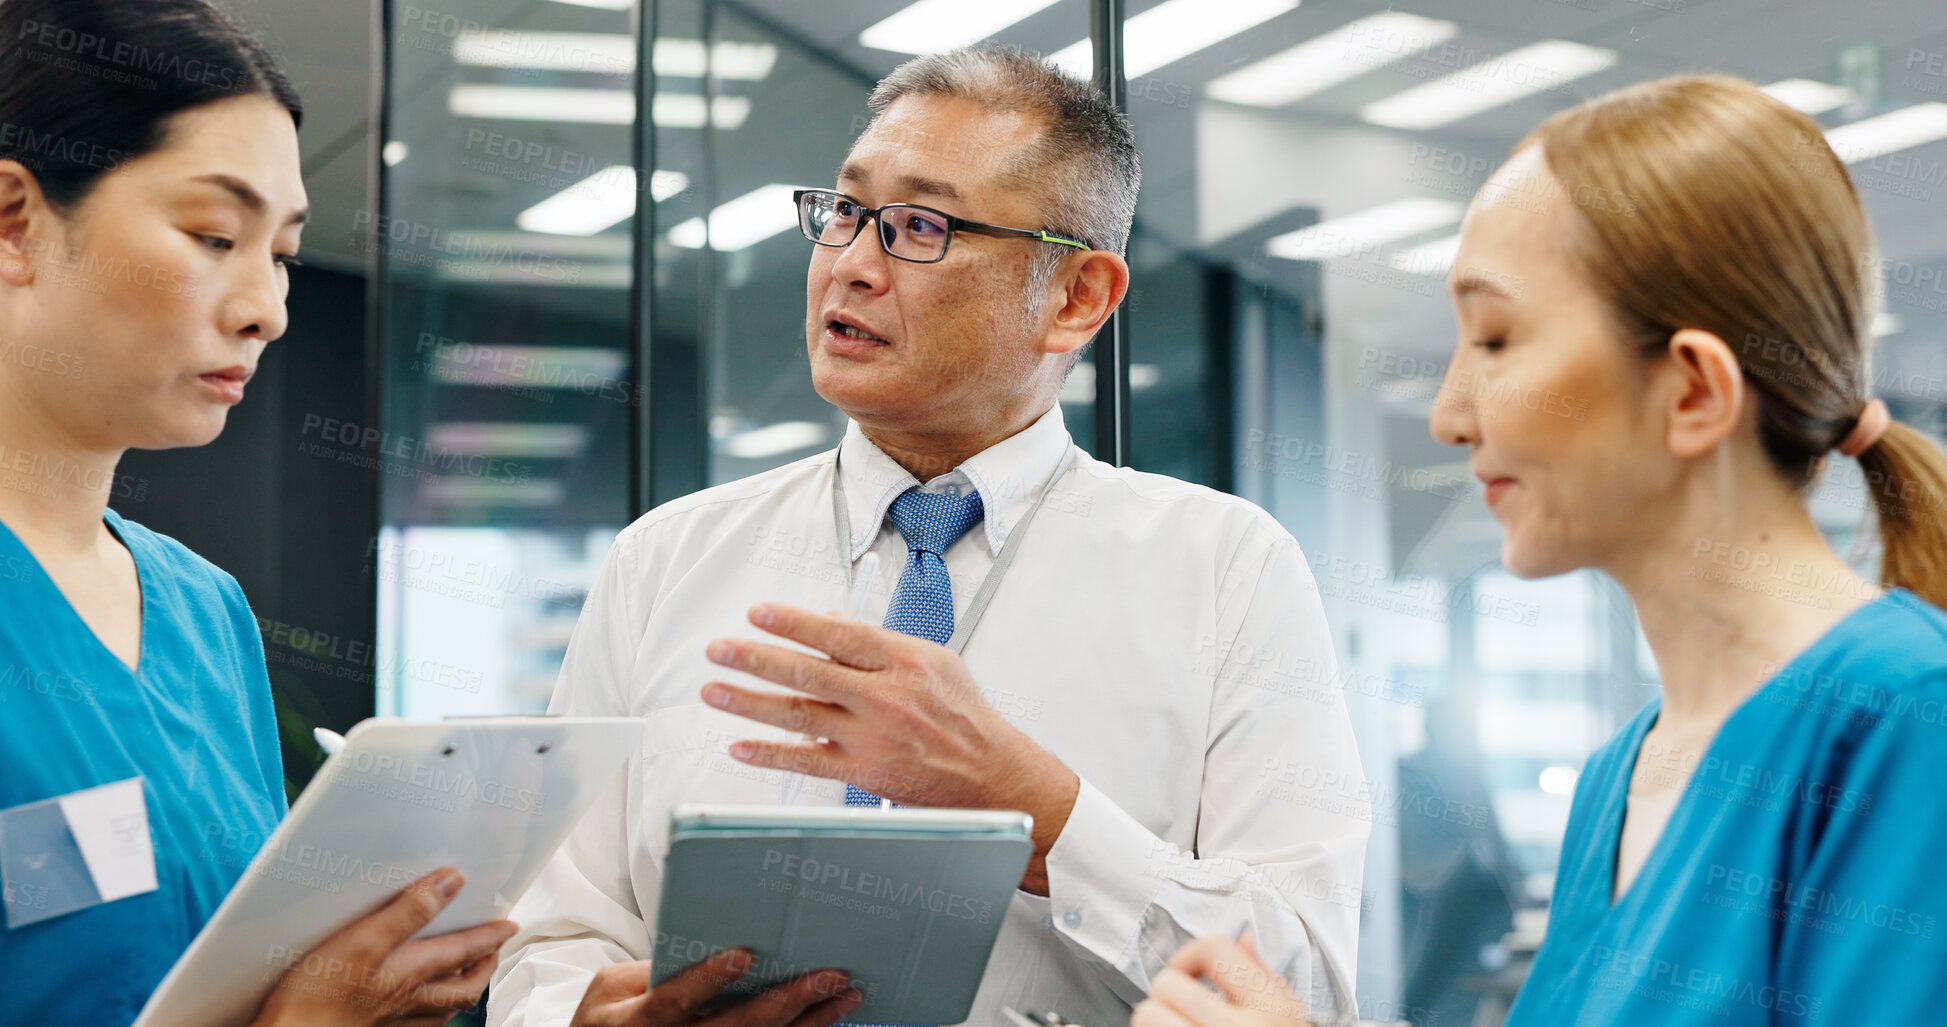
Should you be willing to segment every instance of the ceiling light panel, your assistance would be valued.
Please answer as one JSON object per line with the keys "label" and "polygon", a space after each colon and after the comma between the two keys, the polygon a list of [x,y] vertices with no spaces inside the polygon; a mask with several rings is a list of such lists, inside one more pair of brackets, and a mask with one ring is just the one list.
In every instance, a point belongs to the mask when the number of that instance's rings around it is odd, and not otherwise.
{"label": "ceiling light panel", "polygon": [[1366,17],[1212,80],[1205,89],[1208,96],[1229,102],[1262,107],[1277,107],[1302,99],[1405,57],[1415,55],[1458,34],[1457,24],[1395,11]]}
{"label": "ceiling light panel", "polygon": [[635,66],[635,40],[627,34],[476,29],[465,30],[454,43],[453,58],[456,63],[471,66],[570,71],[617,75],[631,74]]}
{"label": "ceiling light panel", "polygon": [[964,0],[920,0],[864,30],[859,37],[859,43],[865,47],[911,54],[942,52],[979,42],[1053,5],[1058,0],[985,0],[976,4]]}
{"label": "ceiling light panel", "polygon": [[[1219,5],[1206,0],[1170,0],[1124,21],[1125,75],[1132,78],[1147,74],[1298,7],[1300,0],[1227,0]],[[1049,61],[1075,77],[1087,79],[1092,73],[1093,43],[1085,38],[1051,55]]]}
{"label": "ceiling light panel", "polygon": [[[637,211],[636,197],[640,186],[635,168],[625,165],[612,165],[519,213],[516,223],[522,230],[561,235],[593,235],[625,220]],[[683,191],[688,186],[688,177],[680,172],[659,169],[650,176],[652,197],[659,202]]]}
{"label": "ceiling light panel", "polygon": [[1618,56],[1612,51],[1563,40],[1547,40],[1503,54],[1362,107],[1359,115],[1367,122],[1397,129],[1424,130],[1447,125],[1516,100],[1545,92],[1566,92],[1567,84],[1615,65]]}
{"label": "ceiling light panel", "polygon": [[[456,63],[469,66],[586,72],[616,75],[632,74],[636,64],[636,40],[629,34],[480,29],[468,29],[456,41],[452,55]],[[702,78],[707,72],[720,80],[763,81],[775,67],[778,51],[773,44],[721,40],[707,49],[701,39],[671,37],[656,39],[653,49],[654,68],[659,76]]]}
{"label": "ceiling light panel", "polygon": [[1761,88],[1763,92],[1808,115],[1818,115],[1850,103],[1857,98],[1857,94],[1843,86],[1801,78],[1793,78],[1772,83]]}
{"label": "ceiling light panel", "polygon": [[711,211],[707,232],[702,218],[696,217],[671,227],[667,235],[669,243],[683,248],[700,249],[707,245],[718,251],[741,250],[780,233],[797,227],[797,211],[792,199],[796,186],[772,183],[723,204]]}
{"label": "ceiling light panel", "polygon": [[1414,196],[1357,213],[1327,220],[1300,230],[1274,237],[1266,242],[1266,251],[1270,256],[1303,261],[1318,261],[1371,256],[1382,245],[1458,222],[1465,208],[1459,202]]}
{"label": "ceiling light panel", "polygon": [[830,429],[824,424],[806,421],[785,421],[749,430],[728,437],[722,444],[725,454],[732,457],[750,459],[762,459],[821,445],[830,437]]}
{"label": "ceiling light panel", "polygon": [[[459,116],[513,120],[529,120],[605,124],[632,124],[637,114],[633,92],[623,89],[592,89],[476,84],[453,85],[449,97],[449,113]],[[703,128],[707,120],[717,129],[731,130],[741,127],[751,111],[751,100],[745,96],[722,95],[706,100],[702,95],[685,93],[656,93],[652,115],[659,126],[674,128]]]}
{"label": "ceiling light panel", "polygon": [[1928,102],[1913,105],[1890,113],[1858,121],[1828,130],[1825,135],[1834,152],[1847,164],[1859,163],[1902,150],[1947,138],[1947,103]]}
{"label": "ceiling light panel", "polygon": [[487,118],[609,124],[629,124],[634,121],[636,108],[633,92],[625,89],[594,89],[475,84],[456,84],[449,93],[449,113],[458,116]]}

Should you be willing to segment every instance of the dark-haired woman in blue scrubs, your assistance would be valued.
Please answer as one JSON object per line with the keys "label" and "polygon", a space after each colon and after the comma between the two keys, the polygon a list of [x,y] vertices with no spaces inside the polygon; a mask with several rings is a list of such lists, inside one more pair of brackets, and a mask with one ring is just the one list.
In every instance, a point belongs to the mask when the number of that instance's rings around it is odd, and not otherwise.
{"label": "dark-haired woman in blue scrubs", "polygon": [[[128,449],[202,445],[216,438],[268,345],[285,331],[289,263],[297,250],[306,202],[299,166],[297,96],[261,48],[202,0],[0,0],[0,885],[0,1022],[105,1027],[129,1024],[286,811],[278,738],[259,633],[236,581],[177,542],[109,511],[119,457]],[[419,941],[410,940],[464,883],[449,869],[432,875],[319,947],[328,957],[284,974],[256,1022],[307,1025],[438,1024],[477,1000],[513,927],[505,921]]]}

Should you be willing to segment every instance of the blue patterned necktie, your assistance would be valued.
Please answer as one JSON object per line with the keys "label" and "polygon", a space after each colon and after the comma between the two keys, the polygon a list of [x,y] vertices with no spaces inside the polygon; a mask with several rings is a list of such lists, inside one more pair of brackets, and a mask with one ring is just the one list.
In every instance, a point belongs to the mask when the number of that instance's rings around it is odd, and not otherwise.
{"label": "blue patterned necktie", "polygon": [[[955,627],[950,577],[942,553],[983,518],[983,505],[977,491],[962,495],[925,493],[910,489],[894,499],[888,515],[908,545],[909,554],[893,594],[882,627],[944,644],[951,639]],[[847,783],[845,806],[877,806],[881,802],[878,796]]]}
{"label": "blue patterned necktie", "polygon": [[[943,560],[943,552],[983,518],[983,505],[977,492],[961,495],[924,493],[910,489],[894,499],[888,514],[907,544],[910,552],[893,594],[882,627],[944,644],[953,636],[954,616],[950,577]],[[849,807],[875,807],[881,804],[880,797],[847,782],[845,804]],[[879,1025],[855,1024],[850,1027],[883,1027]]]}

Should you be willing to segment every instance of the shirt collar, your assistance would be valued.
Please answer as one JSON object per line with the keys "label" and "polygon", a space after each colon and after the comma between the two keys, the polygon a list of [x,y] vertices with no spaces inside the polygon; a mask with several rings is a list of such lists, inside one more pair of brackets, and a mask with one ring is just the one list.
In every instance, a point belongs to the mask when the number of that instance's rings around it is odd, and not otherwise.
{"label": "shirt collar", "polygon": [[850,521],[849,558],[855,562],[870,546],[884,524],[888,508],[898,495],[918,484],[930,491],[945,491],[956,485],[973,488],[982,498],[984,535],[991,554],[997,556],[1006,540],[1007,530],[1024,514],[1068,450],[1071,440],[1057,403],[1028,427],[966,460],[954,470],[922,483],[865,437],[856,422],[849,422],[839,448],[847,514]]}

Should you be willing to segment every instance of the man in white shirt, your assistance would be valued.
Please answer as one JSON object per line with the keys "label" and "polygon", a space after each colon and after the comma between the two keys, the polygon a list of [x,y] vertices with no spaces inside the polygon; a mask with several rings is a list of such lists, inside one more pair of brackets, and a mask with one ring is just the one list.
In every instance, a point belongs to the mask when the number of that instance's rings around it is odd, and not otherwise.
{"label": "man in white shirt", "polygon": [[[1035,854],[1007,913],[968,1023],[1002,1024],[1001,1007],[1052,1011],[1092,1027],[1124,1022],[1173,951],[1196,935],[1250,928],[1258,952],[1325,1016],[1350,1007],[1361,868],[1370,812],[1317,589],[1295,540],[1259,508],[1206,488],[1098,462],[1072,445],[1055,400],[1063,377],[1127,290],[1126,245],[1140,172],[1129,124],[1099,93],[1018,52],[982,47],[914,59],[881,82],[870,101],[876,116],[839,171],[836,190],[800,194],[801,223],[812,242],[805,332],[815,387],[852,419],[839,449],[662,505],[624,530],[609,553],[568,649],[551,712],[645,717],[647,738],[619,793],[588,816],[511,915],[520,925],[492,985],[491,1025],[689,1023],[678,999],[646,990],[670,809],[680,802],[823,805],[881,797],[905,805],[1022,809],[1033,815]],[[751,1013],[749,1023],[830,1024],[851,1007],[804,994]],[[878,553],[878,574],[861,584],[863,624],[812,611],[843,609],[864,554]]]}

